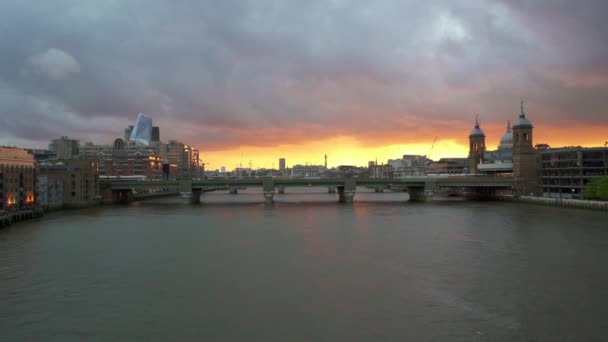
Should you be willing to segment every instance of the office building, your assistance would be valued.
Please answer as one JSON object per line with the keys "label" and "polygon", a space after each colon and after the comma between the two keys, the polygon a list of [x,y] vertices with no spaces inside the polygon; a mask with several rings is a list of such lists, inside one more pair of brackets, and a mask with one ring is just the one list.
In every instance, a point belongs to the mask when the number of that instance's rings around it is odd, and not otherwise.
{"label": "office building", "polygon": [[135,124],[130,136],[129,140],[133,142],[139,146],[150,146],[152,139],[152,119],[143,113],[139,113]]}
{"label": "office building", "polygon": [[539,158],[539,164],[540,186],[544,197],[571,198],[580,199],[587,184],[596,177],[608,176],[608,148],[604,147],[564,147],[560,148],[549,148],[537,151]]}
{"label": "office building", "polygon": [[286,169],[286,159],[284,158],[280,158],[279,161],[279,171],[284,172]]}
{"label": "office building", "polygon": [[49,145],[49,151],[55,154],[57,159],[71,159],[76,158],[79,154],[79,140],[70,139],[66,136],[63,136],[59,139],[53,139]]}

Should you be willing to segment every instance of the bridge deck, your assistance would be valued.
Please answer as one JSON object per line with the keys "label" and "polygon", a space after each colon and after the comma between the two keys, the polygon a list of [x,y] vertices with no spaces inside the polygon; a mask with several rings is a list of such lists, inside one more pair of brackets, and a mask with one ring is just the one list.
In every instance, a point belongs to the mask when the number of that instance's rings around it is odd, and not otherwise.
{"label": "bridge deck", "polygon": [[124,180],[105,180],[101,182],[102,188],[108,188],[115,190],[137,189],[141,190],[163,188],[175,188],[180,190],[193,189],[243,187],[308,187],[331,186],[376,186],[435,187],[478,187],[501,188],[511,188],[514,183],[513,177],[476,177],[472,176],[454,177],[437,177],[427,176],[425,177],[413,177],[397,179],[382,179],[360,178],[347,179],[341,178],[324,178],[314,179],[296,178],[292,179],[280,178],[219,178],[200,180],[174,181],[146,181]]}

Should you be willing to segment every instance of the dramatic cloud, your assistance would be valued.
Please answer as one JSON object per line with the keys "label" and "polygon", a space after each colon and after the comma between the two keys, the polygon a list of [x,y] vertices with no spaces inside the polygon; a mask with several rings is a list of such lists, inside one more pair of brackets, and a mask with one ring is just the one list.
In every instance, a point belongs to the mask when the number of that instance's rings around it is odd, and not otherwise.
{"label": "dramatic cloud", "polygon": [[72,56],[61,50],[53,48],[49,48],[45,52],[32,56],[27,59],[27,64],[36,72],[42,73],[54,80],[63,80],[69,78],[70,74],[80,72],[80,65]]}
{"label": "dramatic cloud", "polygon": [[147,112],[160,127],[162,139],[177,138],[196,145],[204,151],[222,150],[244,146],[271,146],[348,136],[368,146],[428,142],[435,138],[465,142],[476,113],[480,114],[489,136],[498,139],[506,121],[518,115],[520,98],[526,100],[529,116],[539,130],[573,125],[582,131],[571,133],[583,137],[585,127],[608,126],[608,45],[603,44],[608,33],[607,4],[603,1],[530,1],[476,0],[461,2],[447,0],[411,1],[318,0],[308,1],[266,0],[180,1],[142,0],[91,2],[59,0],[34,4],[16,0],[4,0],[0,7],[0,144],[28,141],[40,145],[62,134],[106,144],[121,133],[125,125],[132,124],[138,112]]}

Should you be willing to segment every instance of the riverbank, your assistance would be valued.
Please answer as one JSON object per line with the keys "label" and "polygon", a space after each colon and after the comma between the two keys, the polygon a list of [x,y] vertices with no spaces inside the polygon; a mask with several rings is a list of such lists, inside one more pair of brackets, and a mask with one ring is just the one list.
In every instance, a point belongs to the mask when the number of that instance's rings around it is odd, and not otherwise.
{"label": "riverbank", "polygon": [[498,200],[514,202],[529,203],[541,205],[560,207],[577,208],[597,210],[608,211],[608,201],[603,201],[581,200],[577,199],[555,198],[528,196],[501,195],[496,197]]}

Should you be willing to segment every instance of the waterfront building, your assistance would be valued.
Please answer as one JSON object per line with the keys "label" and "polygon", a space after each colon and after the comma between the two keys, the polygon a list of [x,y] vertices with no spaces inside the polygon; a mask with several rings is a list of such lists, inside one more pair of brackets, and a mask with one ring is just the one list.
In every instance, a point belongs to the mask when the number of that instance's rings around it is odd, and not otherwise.
{"label": "waterfront building", "polygon": [[[62,208],[64,203],[64,177],[55,177],[45,174],[37,176],[36,191],[36,202],[39,207],[45,210]],[[45,160],[43,163],[47,163]]]}
{"label": "waterfront building", "polygon": [[547,148],[542,150],[538,150],[539,158],[539,163],[540,185],[544,197],[571,198],[579,199],[582,198],[583,190],[586,186],[593,178],[603,176],[608,176],[608,148],[604,147],[592,147],[586,148],[578,146],[578,147]]}
{"label": "waterfront building", "polygon": [[35,190],[36,176],[36,161],[31,151],[17,148],[7,147],[0,147],[0,198],[1,202],[0,209],[5,210],[16,210],[28,208],[36,204]]}
{"label": "waterfront building", "polygon": [[49,150],[56,155],[56,159],[69,159],[76,158],[79,154],[79,145],[80,145],[78,140],[70,139],[66,136],[62,136],[61,138],[52,140],[49,145]]}
{"label": "waterfront building", "polygon": [[478,165],[483,163],[485,150],[486,150],[485,141],[485,135],[479,124],[479,119],[477,115],[475,126],[471,131],[469,137],[470,146],[468,159],[469,165],[469,173],[474,174],[478,174]]}
{"label": "waterfront building", "polygon": [[57,160],[53,161],[47,161],[39,163],[39,174],[46,177],[47,189],[39,189],[39,192],[45,192],[49,195],[60,191],[58,188],[52,189],[49,186],[63,183],[63,206],[76,207],[84,206],[98,203],[100,198],[98,164],[95,160]]}

